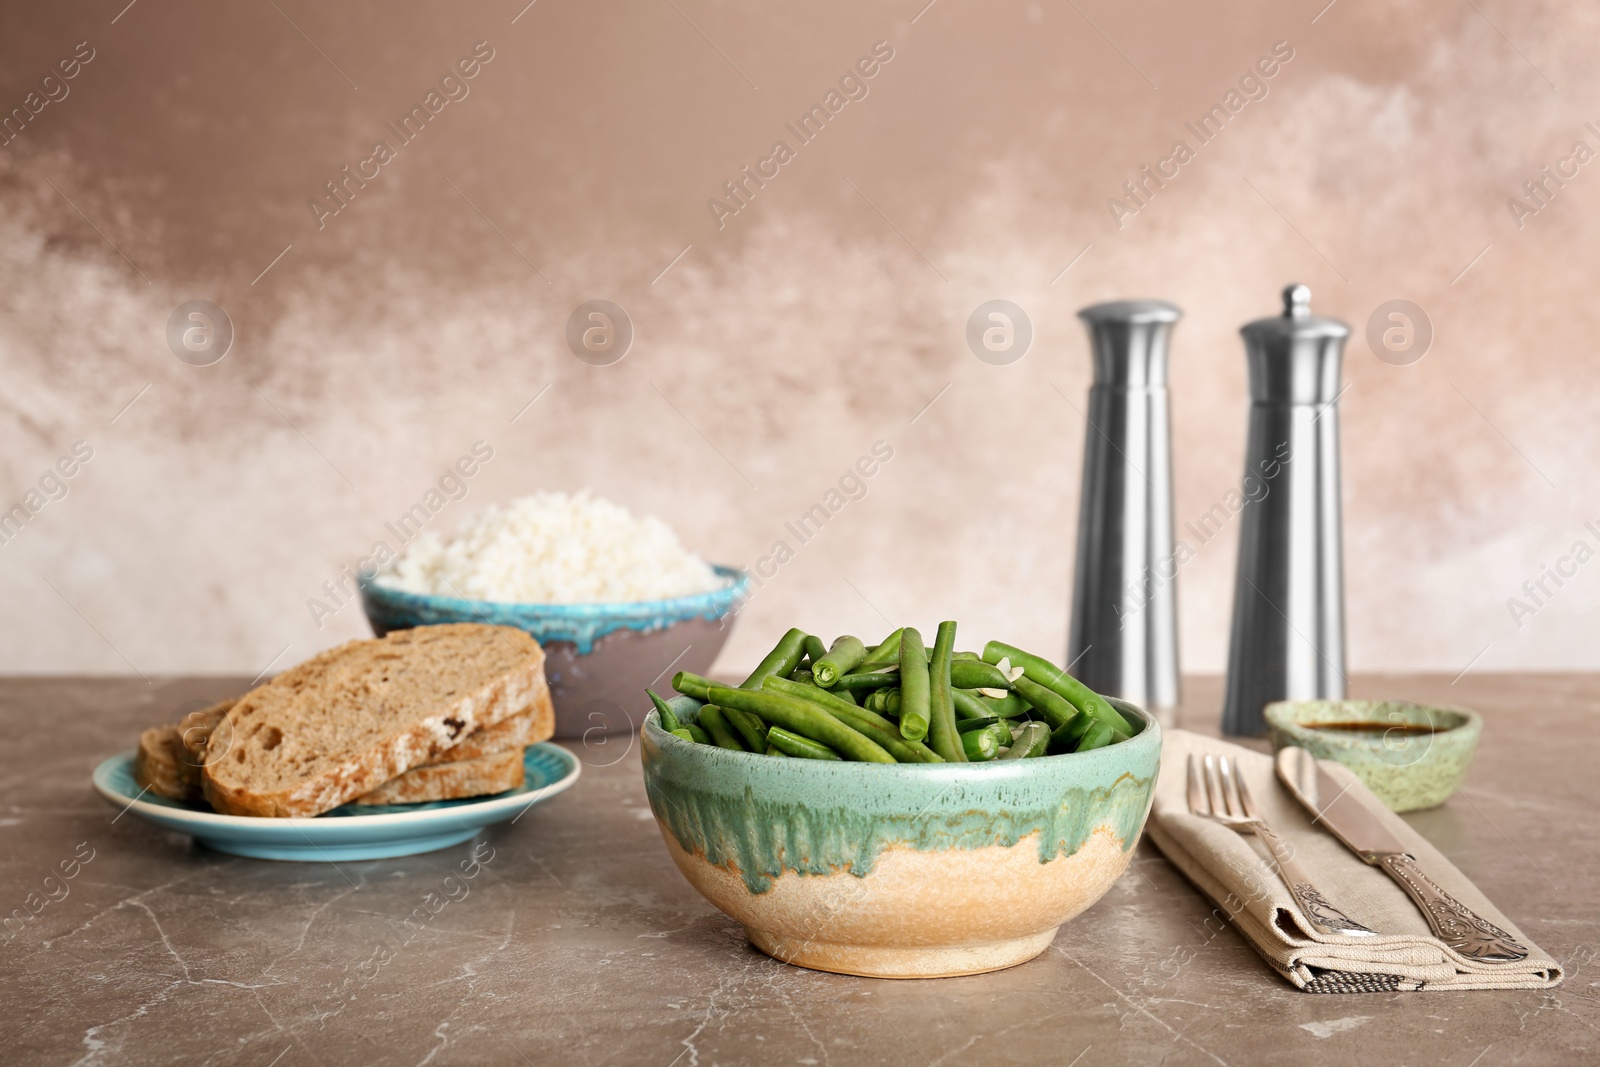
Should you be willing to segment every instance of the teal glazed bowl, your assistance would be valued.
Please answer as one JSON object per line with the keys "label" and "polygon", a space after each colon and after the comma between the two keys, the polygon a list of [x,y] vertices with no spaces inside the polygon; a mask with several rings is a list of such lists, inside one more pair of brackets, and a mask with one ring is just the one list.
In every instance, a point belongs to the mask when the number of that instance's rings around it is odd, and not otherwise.
{"label": "teal glazed bowl", "polygon": [[405,592],[371,579],[360,582],[362,606],[375,634],[425,625],[470,622],[516,627],[538,640],[546,655],[545,669],[554,703],[557,739],[636,730],[641,718],[625,710],[637,707],[639,695],[669,668],[705,675],[726,641],[749,586],[749,575],[737,568],[716,565],[715,571],[727,584],[708,593],[648,601],[589,604],[530,604],[481,601]]}
{"label": "teal glazed bowl", "polygon": [[[655,711],[648,714],[642,734],[643,769],[648,798],[669,853],[682,874],[711,904],[744,926],[751,944],[778,960],[818,970],[882,978],[924,978],[981,973],[1020,964],[1046,950],[1061,925],[1097,901],[1126,869],[1148,813],[1160,759],[1161,729],[1152,716],[1130,704],[1116,703],[1142,729],[1129,740],[1091,752],[980,764],[874,764],[778,758],[687,742],[662,730]],[[682,718],[695,719],[689,701]]]}
{"label": "teal glazed bowl", "polygon": [[1399,813],[1442,804],[1464,780],[1482,731],[1481,716],[1467,709],[1422,705],[1405,701],[1312,700],[1274,702],[1264,709],[1275,751],[1290,746],[1304,748],[1320,759],[1329,759],[1348,766],[1388,807]]}

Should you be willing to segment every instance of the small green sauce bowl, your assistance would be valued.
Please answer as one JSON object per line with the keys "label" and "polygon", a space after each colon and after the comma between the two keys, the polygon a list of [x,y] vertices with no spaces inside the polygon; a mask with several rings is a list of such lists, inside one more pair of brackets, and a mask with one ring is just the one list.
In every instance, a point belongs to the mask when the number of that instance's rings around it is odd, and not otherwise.
{"label": "small green sauce bowl", "polygon": [[1406,701],[1280,701],[1264,708],[1275,750],[1291,746],[1306,749],[1318,758],[1334,760],[1350,768],[1392,811],[1401,812],[1432,807],[1444,802],[1464,779],[1483,728],[1479,714],[1465,709],[1421,705]]}
{"label": "small green sauce bowl", "polygon": [[875,764],[772,757],[685,741],[662,730],[652,710],[641,734],[646,793],[668,850],[681,873],[710,903],[743,925],[753,946],[781,961],[818,970],[875,977],[921,978],[980,973],[1020,964],[1046,950],[1061,925],[1096,902],[1124,872],[1148,814],[1160,759],[1161,727],[1145,711],[1119,701],[1115,705],[1141,729],[1126,741],[1088,752],[976,764]]}

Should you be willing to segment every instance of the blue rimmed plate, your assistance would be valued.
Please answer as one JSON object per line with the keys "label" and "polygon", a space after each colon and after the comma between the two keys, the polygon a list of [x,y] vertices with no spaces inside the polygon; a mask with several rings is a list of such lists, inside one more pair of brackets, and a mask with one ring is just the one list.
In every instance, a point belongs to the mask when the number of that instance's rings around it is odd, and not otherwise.
{"label": "blue rimmed plate", "polygon": [[133,749],[104,760],[92,773],[95,789],[114,806],[167,829],[189,834],[210,849],[253,858],[319,862],[377,859],[432,851],[466,841],[487,825],[517,818],[529,807],[569,788],[580,774],[580,763],[568,750],[546,742],[527,747],[524,754],[525,782],[520,788],[486,797],[397,805],[345,805],[313,818],[269,818],[232,816],[158,797],[141,789],[133,779]]}

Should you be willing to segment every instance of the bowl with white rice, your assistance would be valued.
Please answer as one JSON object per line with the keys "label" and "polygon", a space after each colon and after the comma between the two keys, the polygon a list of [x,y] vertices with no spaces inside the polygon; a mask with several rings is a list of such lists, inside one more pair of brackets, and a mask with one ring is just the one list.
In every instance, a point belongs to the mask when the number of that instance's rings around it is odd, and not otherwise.
{"label": "bowl with white rice", "polygon": [[422,531],[388,567],[361,583],[362,605],[375,633],[440,623],[477,622],[521,628],[540,642],[555,706],[558,737],[572,738],[638,729],[624,708],[637,708],[639,691],[678,669],[706,673],[726,640],[738,605],[749,591],[748,575],[736,568],[709,564],[686,549],[672,529],[656,517],[637,518],[621,506],[584,491],[574,494],[543,491],[470,516],[449,538],[434,531]]}

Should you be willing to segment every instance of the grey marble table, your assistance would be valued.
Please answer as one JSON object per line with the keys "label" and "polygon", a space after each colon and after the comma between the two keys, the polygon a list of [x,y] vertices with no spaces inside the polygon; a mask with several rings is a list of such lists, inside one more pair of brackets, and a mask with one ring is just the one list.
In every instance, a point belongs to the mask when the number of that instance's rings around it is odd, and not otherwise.
{"label": "grey marble table", "polygon": [[[472,844],[411,858],[333,865],[253,861],[214,853],[118,812],[90,790],[90,768],[186,702],[236,691],[230,680],[0,680],[0,912],[13,913],[64,860],[76,873],[30,921],[13,921],[0,948],[0,1062],[23,1064],[226,1064],[232,1067],[297,1067],[302,1064],[891,1064],[1403,1064],[1463,1067],[1600,1062],[1595,968],[1599,863],[1600,676],[1468,676],[1457,683],[1429,676],[1357,679],[1357,693],[1474,705],[1487,719],[1482,748],[1465,790],[1442,807],[1409,818],[1570,971],[1566,985],[1547,993],[1298,994],[1271,973],[1231,928],[1205,924],[1213,909],[1148,845],[1140,845],[1132,869],[1037,960],[995,975],[913,982],[856,979],[786,967],[747,948],[738,927],[697,897],[670,864],[643,795],[636,743],[575,746],[586,767],[573,790],[482,837],[485,864],[466,896],[449,903],[419,932],[399,925],[472,852]],[[1217,679],[1199,678],[1186,687],[1187,708],[1212,710],[1221,702]],[[1215,731],[1214,711],[1184,711],[1182,725]]]}

